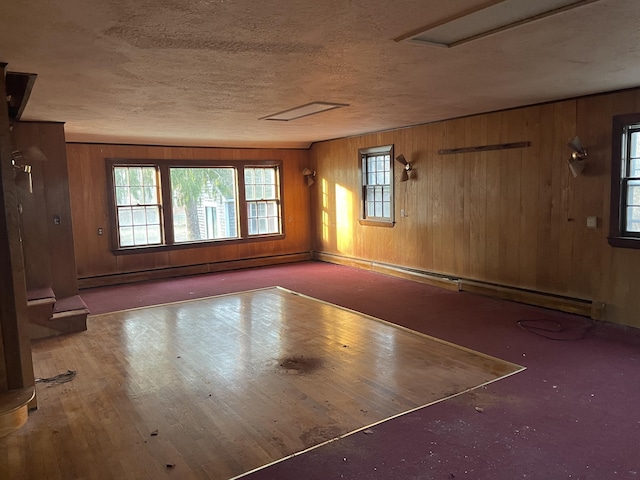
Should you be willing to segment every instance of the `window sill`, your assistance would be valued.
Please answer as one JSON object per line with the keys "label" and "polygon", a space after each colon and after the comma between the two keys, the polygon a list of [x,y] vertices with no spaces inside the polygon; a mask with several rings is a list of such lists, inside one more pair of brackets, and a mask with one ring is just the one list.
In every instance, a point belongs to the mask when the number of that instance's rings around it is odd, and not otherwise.
{"label": "window sill", "polygon": [[365,219],[359,219],[359,223],[360,225],[381,227],[390,228],[394,227],[395,223],[396,222],[390,221],[373,220]]}
{"label": "window sill", "polygon": [[613,236],[609,236],[608,241],[609,245],[615,248],[621,248],[640,249],[640,237],[631,237]]}
{"label": "window sill", "polygon": [[270,235],[254,236],[247,238],[240,238],[200,241],[196,242],[173,244],[175,245],[156,245],[133,247],[111,249],[114,255],[120,255],[143,254],[168,251],[188,249],[199,248],[214,247],[224,245],[261,242],[282,240],[287,237],[283,234]]}

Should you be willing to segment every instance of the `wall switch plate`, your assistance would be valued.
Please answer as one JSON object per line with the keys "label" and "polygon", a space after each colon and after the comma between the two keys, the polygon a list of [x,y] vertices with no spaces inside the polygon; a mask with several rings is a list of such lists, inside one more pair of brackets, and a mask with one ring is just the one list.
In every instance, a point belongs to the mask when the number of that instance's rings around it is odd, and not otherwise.
{"label": "wall switch plate", "polygon": [[587,225],[586,223],[587,228],[593,229],[597,228],[598,224],[598,217],[596,216],[591,216],[587,217]]}

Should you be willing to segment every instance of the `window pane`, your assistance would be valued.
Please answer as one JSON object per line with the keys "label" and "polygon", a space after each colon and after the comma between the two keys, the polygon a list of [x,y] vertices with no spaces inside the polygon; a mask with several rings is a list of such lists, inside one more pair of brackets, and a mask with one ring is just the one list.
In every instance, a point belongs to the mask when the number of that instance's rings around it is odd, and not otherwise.
{"label": "window pane", "polygon": [[264,186],[264,198],[267,199],[272,199],[276,198],[276,191],[275,184],[269,184]]}
{"label": "window pane", "polygon": [[278,223],[278,219],[274,217],[270,217],[269,220],[269,224],[268,228],[270,233],[275,233],[279,231]]}
{"label": "window pane", "polygon": [[629,206],[640,206],[640,181],[634,180],[628,182],[628,191],[627,202]]}
{"label": "window pane", "polygon": [[383,215],[382,206],[382,202],[376,202],[375,205],[375,216],[378,217],[382,217]]}
{"label": "window pane", "polygon": [[131,204],[136,205],[142,205],[145,203],[144,200],[143,188],[141,187],[130,187]]}
{"label": "window pane", "polygon": [[129,167],[129,185],[132,186],[141,186],[143,185],[142,174],[142,168],[140,167]]}
{"label": "window pane", "polygon": [[385,217],[389,217],[391,216],[390,207],[390,202],[383,202],[383,216]]}
{"label": "window pane", "polygon": [[131,205],[130,198],[129,187],[116,187],[116,203],[118,206],[123,205]]}
{"label": "window pane", "polygon": [[147,227],[148,239],[149,244],[160,244],[161,242],[161,230],[159,225],[151,225]]}
{"label": "window pane", "polygon": [[146,186],[156,186],[157,184],[156,175],[156,171],[155,167],[142,167],[142,171],[143,185]]}
{"label": "window pane", "polygon": [[626,222],[626,232],[633,232],[637,233],[640,232],[640,207],[628,207],[626,211],[627,215]]}
{"label": "window pane", "polygon": [[630,170],[627,175],[627,176],[632,177],[640,177],[640,159],[632,159],[630,162]]}
{"label": "window pane", "polygon": [[144,245],[148,244],[147,235],[147,227],[145,226],[135,226],[133,227],[134,233],[134,244],[137,245]]}
{"label": "window pane", "polygon": [[630,150],[629,154],[631,158],[636,158],[640,157],[640,142],[639,140],[640,136],[640,132],[633,132],[631,133],[630,144]]}
{"label": "window pane", "polygon": [[131,209],[127,207],[123,208],[118,208],[118,222],[120,226],[129,226],[133,225],[133,219]]}
{"label": "window pane", "polygon": [[128,173],[128,167],[114,167],[114,178],[116,186],[129,186]]}
{"label": "window pane", "polygon": [[145,208],[146,212],[146,220],[147,224],[151,224],[158,225],[160,224],[160,218],[159,207],[147,207]]}
{"label": "window pane", "polygon": [[277,203],[273,201],[267,203],[267,215],[270,216],[277,216]]}
{"label": "window pane", "polygon": [[120,246],[123,247],[133,246],[134,244],[133,231],[133,227],[119,227],[120,239]]}
{"label": "window pane", "polygon": [[245,188],[245,193],[247,201],[248,200],[254,200],[256,199],[255,192],[255,186],[251,185],[247,185]]}
{"label": "window pane", "polygon": [[146,215],[145,208],[143,207],[135,207],[131,209],[131,210],[133,218],[133,225],[146,225]]}
{"label": "window pane", "polygon": [[370,217],[374,217],[375,215],[375,206],[374,202],[370,201],[371,202],[367,202],[367,216]]}
{"label": "window pane", "polygon": [[249,219],[248,226],[249,232],[248,230],[249,235],[255,235],[258,233],[257,228],[257,219],[253,218],[254,219]]}
{"label": "window pane", "polygon": [[[226,167],[216,168],[190,168],[177,167],[169,169],[170,179],[173,217],[174,235],[176,242],[188,242],[236,237],[236,213],[237,209],[236,180],[235,169]],[[211,221],[215,216],[217,228],[213,228]]]}
{"label": "window pane", "polygon": [[155,187],[143,187],[144,195],[144,204],[151,204],[158,203],[157,188]]}

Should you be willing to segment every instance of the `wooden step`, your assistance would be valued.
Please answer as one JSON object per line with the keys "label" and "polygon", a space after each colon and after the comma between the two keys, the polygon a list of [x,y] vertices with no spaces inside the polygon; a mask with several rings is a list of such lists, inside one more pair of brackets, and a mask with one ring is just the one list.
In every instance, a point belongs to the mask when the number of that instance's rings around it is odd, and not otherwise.
{"label": "wooden step", "polygon": [[86,321],[89,310],[83,300],[79,295],[75,295],[58,299],[52,305],[52,312],[47,316],[42,313],[38,316],[32,316],[30,313],[29,335],[32,340],[63,334],[78,332],[87,330]]}
{"label": "wooden step", "polygon": [[26,387],[28,388],[17,389],[0,392],[0,438],[5,436],[19,429],[28,420],[28,404],[35,396],[35,387]]}

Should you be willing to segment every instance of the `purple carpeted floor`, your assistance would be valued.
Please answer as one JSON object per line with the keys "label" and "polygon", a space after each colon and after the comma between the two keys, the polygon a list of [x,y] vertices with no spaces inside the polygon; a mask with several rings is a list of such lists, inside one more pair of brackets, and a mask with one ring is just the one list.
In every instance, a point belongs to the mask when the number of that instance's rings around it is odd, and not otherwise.
{"label": "purple carpeted floor", "polygon": [[[640,479],[640,330],[599,323],[593,324],[586,318],[466,293],[453,292],[356,269],[317,262],[302,263],[86,290],[80,293],[93,314],[277,285],[381,318],[442,339],[526,366],[523,372],[474,391],[381,424],[368,433],[358,433],[246,476],[250,480],[281,479],[588,479]],[[566,330],[553,336],[568,340],[551,340],[524,330],[516,322],[525,320],[533,327],[553,328],[560,323]]]}

